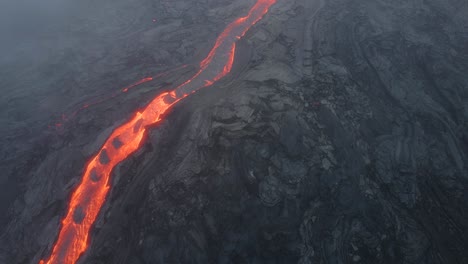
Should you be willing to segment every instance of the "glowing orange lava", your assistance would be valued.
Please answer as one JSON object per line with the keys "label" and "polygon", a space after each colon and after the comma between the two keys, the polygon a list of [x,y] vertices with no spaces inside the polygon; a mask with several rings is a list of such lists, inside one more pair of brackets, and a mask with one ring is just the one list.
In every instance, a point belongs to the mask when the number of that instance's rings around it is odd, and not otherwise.
{"label": "glowing orange lava", "polygon": [[123,88],[120,91],[112,93],[100,98],[95,98],[90,101],[83,104],[78,108],[74,111],[69,114],[61,114],[61,121],[55,123],[55,128],[59,129],[63,128],[65,122],[70,120],[77,116],[80,112],[92,106],[97,105],[106,101],[110,99],[114,98],[122,93],[127,93],[132,89],[144,83],[146,83],[167,75],[170,73],[187,67],[189,65],[183,65],[173,69],[169,71],[163,72],[151,77],[142,78],[138,81]]}
{"label": "glowing orange lava", "polygon": [[[200,64],[200,70],[190,79],[170,92],[163,93],[156,97],[143,109],[135,113],[131,119],[114,130],[99,150],[97,154],[90,159],[86,167],[80,183],[71,196],[67,213],[62,222],[61,229],[51,254],[48,260],[41,260],[39,264],[74,264],[89,245],[89,232],[107,196],[110,186],[110,177],[114,167],[138,149],[144,139],[148,126],[158,123],[161,119],[163,114],[175,104],[182,99],[202,88],[211,85],[231,71],[235,55],[236,43],[249,29],[265,15],[276,0],[258,0],[256,4],[251,8],[247,16],[239,18],[227,26],[217,39],[215,45],[204,60]],[[139,82],[149,81],[144,79]]]}

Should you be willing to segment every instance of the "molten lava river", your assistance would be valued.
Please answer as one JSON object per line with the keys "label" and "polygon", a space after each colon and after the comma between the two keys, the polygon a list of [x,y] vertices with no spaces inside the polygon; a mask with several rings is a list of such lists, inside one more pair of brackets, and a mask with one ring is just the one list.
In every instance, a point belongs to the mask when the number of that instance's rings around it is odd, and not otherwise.
{"label": "molten lava river", "polygon": [[213,47],[205,59],[200,63],[198,72],[191,78],[171,91],[163,93],[152,100],[146,107],[136,112],[130,120],[116,128],[107,139],[96,155],[90,158],[83,173],[81,181],[71,196],[67,213],[61,223],[61,228],[50,257],[46,260],[41,260],[40,264],[74,264],[88,247],[91,227],[96,219],[109,191],[110,176],[114,167],[138,149],[145,137],[147,127],[161,121],[161,116],[179,101],[200,89],[209,86],[230,72],[233,64],[237,40],[241,38],[247,31],[265,15],[276,0],[258,0],[245,17],[238,18],[227,26],[217,39]]}

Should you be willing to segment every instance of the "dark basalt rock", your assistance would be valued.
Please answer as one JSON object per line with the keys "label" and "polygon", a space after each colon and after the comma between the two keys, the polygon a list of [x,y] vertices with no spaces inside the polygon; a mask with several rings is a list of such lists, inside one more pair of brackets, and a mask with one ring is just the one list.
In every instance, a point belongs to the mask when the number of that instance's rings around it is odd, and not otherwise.
{"label": "dark basalt rock", "polygon": [[118,137],[116,137],[112,140],[112,144],[115,149],[119,149],[122,145],[122,143]]}
{"label": "dark basalt rock", "polygon": [[90,176],[91,180],[94,182],[99,182],[101,180],[102,176],[103,175],[98,174],[98,173],[94,167],[91,171]]}
{"label": "dark basalt rock", "polygon": [[[111,192],[91,234],[91,246],[80,262],[97,264],[200,263],[468,263],[468,74],[468,7],[463,1],[433,0],[424,1],[278,0],[277,5],[238,43],[234,69],[228,77],[178,103],[159,125],[151,129],[142,148],[113,171]],[[70,193],[78,181],[87,158],[99,148],[114,128],[157,94],[181,83],[197,71],[195,67],[186,67],[164,75],[149,83],[81,111],[58,129],[47,130],[44,125],[61,112],[71,113],[92,95],[109,94],[142,77],[183,64],[197,65],[224,26],[245,13],[254,1],[146,1],[118,0],[74,9],[73,20],[64,25],[73,29],[71,45],[57,40],[60,46],[46,58],[34,60],[25,55],[12,60],[0,59],[0,83],[5,91],[0,99],[1,146],[0,152],[2,215],[6,215],[0,238],[0,263],[35,263],[50,252]],[[50,33],[58,38],[66,30],[59,26]],[[34,47],[40,55],[49,42],[41,39],[45,45]],[[120,144],[117,138],[112,144],[117,150]],[[91,175],[91,180],[99,182],[99,175]],[[76,222],[83,218],[77,209]],[[20,48],[11,50],[11,54],[19,54]]]}
{"label": "dark basalt rock", "polygon": [[78,224],[82,223],[83,219],[84,221],[85,215],[83,209],[81,206],[78,206],[75,210],[73,214],[73,221]]}
{"label": "dark basalt rock", "polygon": [[107,153],[107,151],[108,150],[104,149],[100,152],[99,157],[99,162],[104,165],[109,163],[110,161],[109,157]]}

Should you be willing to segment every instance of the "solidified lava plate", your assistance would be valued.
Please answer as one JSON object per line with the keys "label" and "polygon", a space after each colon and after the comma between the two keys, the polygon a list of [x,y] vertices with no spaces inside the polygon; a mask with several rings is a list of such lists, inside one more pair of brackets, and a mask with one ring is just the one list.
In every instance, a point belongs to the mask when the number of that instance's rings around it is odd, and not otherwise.
{"label": "solidified lava plate", "polygon": [[144,108],[136,112],[130,120],[116,128],[96,154],[89,160],[84,171],[81,181],[71,196],[66,216],[62,221],[61,229],[50,256],[47,260],[41,260],[39,264],[71,264],[76,262],[89,245],[90,230],[104,202],[109,191],[110,176],[115,166],[128,157],[138,149],[145,137],[148,126],[153,125],[162,120],[164,114],[179,101],[200,89],[209,86],[230,72],[233,64],[237,40],[241,38],[247,31],[265,15],[276,0],[258,0],[246,16],[237,19],[228,25],[220,35],[206,58],[201,62],[199,71],[191,78],[170,92],[163,93],[156,97]]}

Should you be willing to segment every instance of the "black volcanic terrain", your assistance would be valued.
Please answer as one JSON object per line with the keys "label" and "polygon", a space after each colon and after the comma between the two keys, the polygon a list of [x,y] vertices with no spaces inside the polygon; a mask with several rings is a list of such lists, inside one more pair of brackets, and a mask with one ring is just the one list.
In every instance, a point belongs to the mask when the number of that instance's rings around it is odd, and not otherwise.
{"label": "black volcanic terrain", "polygon": [[[235,59],[231,72],[222,79],[179,102],[164,116],[164,120],[152,127],[140,149],[114,169],[108,197],[90,233],[89,247],[77,264],[114,264],[207,263],[242,264],[277,263],[460,264],[468,263],[468,2],[464,0],[277,0],[266,15],[237,42]],[[220,34],[228,24],[247,13],[257,0],[42,0],[22,0],[0,5],[0,264],[35,264],[51,255],[72,192],[80,181],[89,158],[96,154],[112,131],[159,94],[177,87],[195,74]],[[74,221],[81,222],[84,216],[77,212]],[[146,77],[154,77],[135,86],[131,85]],[[114,141],[117,149],[123,142]],[[99,182],[99,174],[91,177]]]}

